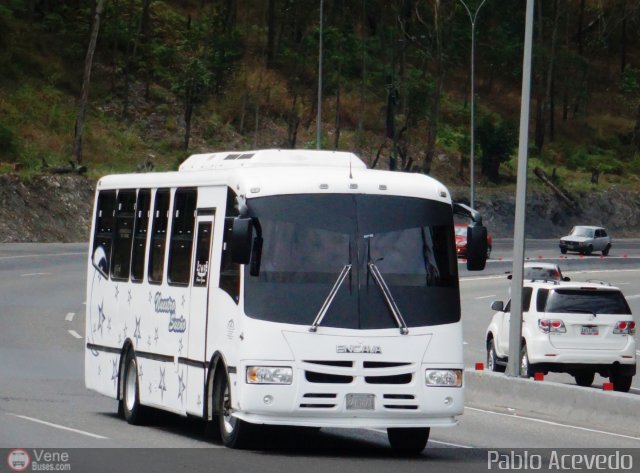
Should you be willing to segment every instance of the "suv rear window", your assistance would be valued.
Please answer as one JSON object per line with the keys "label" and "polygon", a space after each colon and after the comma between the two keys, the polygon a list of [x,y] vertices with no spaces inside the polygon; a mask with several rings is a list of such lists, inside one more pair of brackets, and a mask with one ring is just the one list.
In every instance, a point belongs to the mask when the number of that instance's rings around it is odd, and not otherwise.
{"label": "suv rear window", "polygon": [[562,313],[578,311],[592,312],[596,314],[621,314],[630,315],[631,311],[624,297],[620,291],[610,290],[559,289],[550,292],[545,308],[545,312],[550,313]]}

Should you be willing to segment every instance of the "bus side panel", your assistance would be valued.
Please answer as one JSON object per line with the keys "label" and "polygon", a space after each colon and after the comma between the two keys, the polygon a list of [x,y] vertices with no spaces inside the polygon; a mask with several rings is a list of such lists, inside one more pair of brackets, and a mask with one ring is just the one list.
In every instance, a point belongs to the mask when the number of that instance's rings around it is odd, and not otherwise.
{"label": "bus side panel", "polygon": [[243,329],[243,313],[242,272],[239,276],[239,295],[236,301],[229,292],[221,288],[227,283],[221,284],[221,266],[224,249],[225,209],[231,207],[225,200],[216,216],[216,223],[213,235],[211,263],[212,262],[209,286],[209,309],[207,331],[205,359],[210,361],[216,352],[221,353],[226,367],[231,369],[229,376],[231,382],[232,398],[235,402],[239,397],[235,394],[236,387],[234,369],[239,366],[238,351],[244,340]]}
{"label": "bus side panel", "polygon": [[186,376],[187,392],[185,393],[186,401],[185,405],[187,413],[199,416],[203,416],[205,386],[207,373],[203,365],[211,359],[207,354],[206,345],[207,326],[211,323],[211,316],[216,313],[216,304],[212,296],[212,289],[217,287],[220,268],[221,252],[224,224],[224,215],[227,191],[227,186],[199,187],[197,208],[206,211],[199,218],[203,222],[213,222],[209,252],[207,287],[194,287],[194,279],[196,275],[195,260],[196,247],[198,243],[194,239],[194,247],[192,252],[190,309],[188,319],[188,345],[185,339],[185,351],[182,355],[195,362],[202,362],[202,366],[179,366]]}
{"label": "bus side panel", "polygon": [[108,352],[94,347],[112,346],[109,333],[112,328],[112,320],[105,315],[111,311],[104,306],[105,296],[105,291],[110,284],[93,265],[93,249],[95,233],[97,204],[98,200],[98,191],[95,193],[90,238],[87,261],[87,281],[85,319],[85,383],[86,387],[113,398],[117,397],[118,378],[120,361],[120,354],[115,352]]}

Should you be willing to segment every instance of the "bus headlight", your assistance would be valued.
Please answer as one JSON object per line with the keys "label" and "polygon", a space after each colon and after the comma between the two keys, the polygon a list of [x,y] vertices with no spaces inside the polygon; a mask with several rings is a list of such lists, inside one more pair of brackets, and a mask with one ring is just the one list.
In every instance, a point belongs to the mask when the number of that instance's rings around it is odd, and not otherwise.
{"label": "bus headlight", "polygon": [[292,384],[292,367],[278,367],[256,366],[248,366],[246,373],[246,382],[249,384]]}
{"label": "bus headlight", "polygon": [[455,387],[462,387],[462,370],[454,369],[426,369],[425,374],[426,386]]}

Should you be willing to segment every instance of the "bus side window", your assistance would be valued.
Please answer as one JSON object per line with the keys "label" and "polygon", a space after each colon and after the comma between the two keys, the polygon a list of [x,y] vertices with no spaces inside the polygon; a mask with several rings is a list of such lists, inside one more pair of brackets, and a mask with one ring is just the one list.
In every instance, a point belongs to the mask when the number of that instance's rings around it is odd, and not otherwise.
{"label": "bus side window", "polygon": [[224,229],[222,255],[221,262],[219,287],[230,295],[235,302],[239,303],[240,283],[240,265],[232,262],[229,245],[234,217],[238,216],[238,211],[236,207],[236,194],[228,187],[227,194],[226,212],[224,222]]}
{"label": "bus side window", "polygon": [[196,240],[195,267],[193,270],[193,287],[206,287],[208,281],[210,261],[210,252],[212,233],[212,222],[203,222],[198,225],[198,232]]}
{"label": "bus side window", "polygon": [[131,266],[131,278],[132,282],[142,282],[144,270],[144,266],[146,245],[147,238],[151,195],[149,189],[141,189],[138,193],[134,223],[134,235]]}
{"label": "bus side window", "polygon": [[117,198],[117,203],[115,217],[115,230],[113,252],[111,268],[111,278],[114,280],[126,281],[129,277],[131,256],[131,248],[133,237],[133,226],[135,210],[136,194],[136,190],[119,190]]}
{"label": "bus side window", "polygon": [[164,259],[167,231],[170,194],[168,189],[160,189],[156,191],[153,214],[153,222],[151,236],[151,245],[149,259],[148,276],[149,282],[156,284],[162,284],[164,265]]}
{"label": "bus side window", "polygon": [[193,189],[177,189],[174,198],[172,228],[168,264],[168,280],[171,285],[188,285],[190,276],[191,259],[194,235],[195,215],[197,200],[197,190]]}
{"label": "bus side window", "polygon": [[100,268],[104,276],[108,278],[111,255],[115,219],[116,197],[116,191],[100,191],[98,197],[96,208],[96,217],[93,250],[92,254],[95,254],[97,248],[102,246],[105,256],[104,265]]}

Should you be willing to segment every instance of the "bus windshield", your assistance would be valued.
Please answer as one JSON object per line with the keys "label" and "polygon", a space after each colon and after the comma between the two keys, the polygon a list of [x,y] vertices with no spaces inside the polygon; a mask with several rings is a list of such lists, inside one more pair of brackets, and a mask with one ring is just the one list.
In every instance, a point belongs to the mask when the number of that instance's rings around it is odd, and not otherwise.
{"label": "bus windshield", "polygon": [[311,326],[346,265],[351,268],[339,287],[327,310],[320,326],[356,329],[398,328],[397,321],[372,271],[379,272],[408,327],[426,326],[457,322],[461,319],[452,211],[449,204],[423,199],[394,196],[342,194],[306,194],[255,198],[247,201],[250,215],[258,219],[262,230],[263,241],[260,275],[252,276],[245,270],[245,312],[250,317],[268,321]]}

